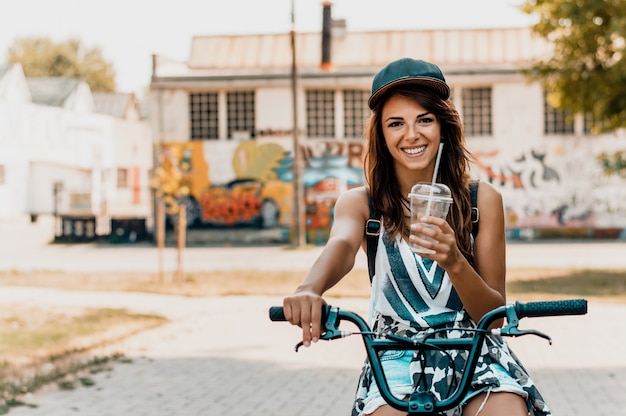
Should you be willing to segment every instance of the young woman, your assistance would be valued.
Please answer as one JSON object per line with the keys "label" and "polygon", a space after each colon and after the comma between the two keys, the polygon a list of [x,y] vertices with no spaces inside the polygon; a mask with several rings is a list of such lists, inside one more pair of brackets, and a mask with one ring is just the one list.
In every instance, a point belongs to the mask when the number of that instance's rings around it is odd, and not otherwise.
{"label": "young woman", "polygon": [[[365,171],[367,186],[351,189],[341,195],[335,206],[334,221],[328,242],[306,277],[293,294],[285,298],[283,304],[286,318],[293,324],[302,327],[304,346],[319,340],[321,308],[325,303],[322,295],[352,269],[358,249],[366,249],[365,227],[370,215],[370,203],[381,216],[382,226],[378,242],[371,296],[371,316],[373,328],[381,334],[392,333],[413,337],[432,328],[471,328],[488,311],[505,303],[505,236],[503,202],[499,192],[487,183],[480,183],[477,195],[480,229],[476,236],[472,235],[472,209],[469,192],[471,155],[466,148],[460,117],[449,97],[450,90],[438,66],[424,61],[404,58],[386,65],[374,78],[369,103],[372,113],[366,130]],[[472,385],[463,404],[448,415],[550,415],[549,411],[527,373],[500,337],[489,337],[478,364]],[[429,390],[440,396],[446,395],[456,375],[451,360],[459,370],[466,359],[466,352],[390,352],[383,354],[383,367],[392,392],[399,397],[407,397],[414,389]],[[432,181],[440,142],[444,144],[436,181],[449,186],[454,201],[446,219],[429,217],[422,220],[432,227],[409,223],[409,208],[407,197],[415,183]],[[384,403],[366,361],[359,381],[352,415],[382,416],[403,414]],[[433,250],[434,254],[416,254],[409,249],[409,241]],[[471,331],[452,331],[440,336],[454,337],[471,336]],[[434,238],[434,243],[412,235],[410,230]]]}

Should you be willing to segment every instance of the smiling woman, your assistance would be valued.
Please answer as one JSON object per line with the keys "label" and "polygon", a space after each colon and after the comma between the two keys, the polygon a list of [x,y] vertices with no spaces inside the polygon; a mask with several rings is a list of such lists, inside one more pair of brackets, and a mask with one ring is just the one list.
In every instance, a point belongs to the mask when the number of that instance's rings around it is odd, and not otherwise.
{"label": "smiling woman", "polygon": [[[506,303],[505,231],[503,202],[499,191],[487,183],[480,183],[470,176],[470,163],[473,158],[467,147],[461,117],[450,97],[450,89],[438,65],[406,56],[388,63],[374,76],[368,105],[372,111],[365,130],[364,166],[366,185],[348,190],[340,195],[335,206],[334,222],[328,242],[306,277],[283,301],[284,317],[301,328],[302,344],[308,347],[322,336],[322,307],[326,302],[323,296],[353,268],[357,254],[362,250],[367,253],[371,274],[370,321],[377,338],[384,339],[400,335],[417,345],[426,335],[445,331],[448,339],[466,337],[486,313]],[[499,337],[489,337],[477,360],[470,387],[455,407],[444,413],[448,416],[466,414],[551,415],[542,396],[505,341]],[[444,398],[458,382],[457,370],[471,359],[466,351],[458,351],[454,354],[429,349],[428,354],[416,351],[406,356],[393,356],[381,363],[392,394],[401,400],[424,395],[438,399]],[[432,181],[445,186],[453,203],[445,218],[435,217],[429,208],[416,224],[409,221],[413,216],[402,202],[418,182]],[[366,359],[358,382],[352,416],[392,416],[407,414],[390,407],[379,390],[379,379],[373,373],[373,365]],[[373,220],[379,224],[373,232],[370,226]],[[480,218],[480,229],[474,227]],[[472,215],[475,208],[481,215]],[[418,245],[425,250],[413,250]]]}

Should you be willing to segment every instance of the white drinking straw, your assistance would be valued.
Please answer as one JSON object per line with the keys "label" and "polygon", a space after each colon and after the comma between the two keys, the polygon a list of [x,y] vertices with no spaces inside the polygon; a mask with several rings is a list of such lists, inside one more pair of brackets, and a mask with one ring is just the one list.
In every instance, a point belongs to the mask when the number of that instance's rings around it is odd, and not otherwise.
{"label": "white drinking straw", "polygon": [[442,151],[443,146],[443,142],[441,142],[439,146],[434,169],[433,177],[432,177],[430,193],[429,198],[427,203],[427,207],[426,211],[425,216],[429,216],[430,214],[431,207],[433,194],[434,192],[434,186],[436,182],[439,167]]}

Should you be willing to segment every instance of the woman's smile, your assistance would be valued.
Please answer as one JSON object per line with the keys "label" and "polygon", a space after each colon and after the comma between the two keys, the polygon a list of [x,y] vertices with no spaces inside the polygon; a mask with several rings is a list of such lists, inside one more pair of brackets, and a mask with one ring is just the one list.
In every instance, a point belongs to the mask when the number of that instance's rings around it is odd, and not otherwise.
{"label": "woman's smile", "polygon": [[425,145],[421,145],[423,146],[415,147],[411,147],[403,148],[402,151],[407,154],[411,156],[415,156],[423,153],[425,150],[427,146]]}

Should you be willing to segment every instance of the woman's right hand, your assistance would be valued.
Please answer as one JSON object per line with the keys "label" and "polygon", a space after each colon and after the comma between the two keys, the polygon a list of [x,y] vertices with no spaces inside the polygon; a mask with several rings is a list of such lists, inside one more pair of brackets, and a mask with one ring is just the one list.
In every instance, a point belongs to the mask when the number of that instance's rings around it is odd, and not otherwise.
{"label": "woman's right hand", "polygon": [[355,258],[364,241],[364,233],[365,225],[369,215],[369,207],[367,191],[365,187],[357,187],[343,192],[338,198],[334,208],[334,218],[329,238],[322,252],[310,269],[306,277],[293,294],[284,298],[283,302],[284,314],[287,321],[302,328],[302,342],[304,346],[310,346],[311,342],[315,342],[320,339],[323,329],[321,324],[322,316],[322,306],[327,305],[321,295],[341,280],[354,266]]}
{"label": "woman's right hand", "polygon": [[321,329],[322,307],[327,304],[320,295],[310,291],[298,291],[293,294],[284,298],[283,303],[284,313],[285,317],[291,324],[301,326],[303,333],[302,342],[305,347],[309,347],[312,342],[317,342],[322,334]]}

